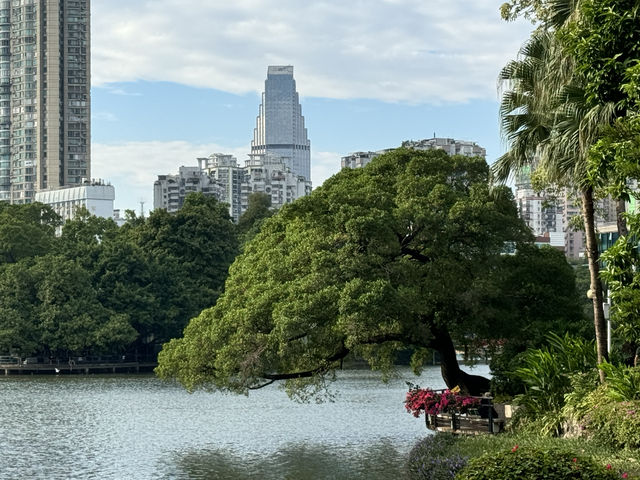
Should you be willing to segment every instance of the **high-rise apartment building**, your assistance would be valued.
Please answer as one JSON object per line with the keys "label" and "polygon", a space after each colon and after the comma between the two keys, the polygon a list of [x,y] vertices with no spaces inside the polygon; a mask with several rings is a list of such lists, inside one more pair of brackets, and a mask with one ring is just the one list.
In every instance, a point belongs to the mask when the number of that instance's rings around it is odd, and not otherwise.
{"label": "high-rise apartment building", "polygon": [[0,199],[14,203],[30,203],[38,191],[78,185],[91,176],[90,167],[90,0],[0,0]]}
{"label": "high-rise apartment building", "polygon": [[306,181],[310,181],[310,143],[308,139],[295,82],[293,75],[293,66],[269,66],[258,117],[251,148],[251,155],[266,155],[284,158],[287,166],[293,174],[304,177]]}
{"label": "high-rise apartment building", "polygon": [[[449,138],[431,138],[417,141],[411,140],[403,141],[401,146],[405,148],[411,148],[417,150],[443,150],[449,155],[479,156],[486,158],[486,150],[474,142]],[[376,157],[393,150],[393,148],[389,148],[373,152],[355,152],[341,158],[341,168],[361,168],[366,166]]]}

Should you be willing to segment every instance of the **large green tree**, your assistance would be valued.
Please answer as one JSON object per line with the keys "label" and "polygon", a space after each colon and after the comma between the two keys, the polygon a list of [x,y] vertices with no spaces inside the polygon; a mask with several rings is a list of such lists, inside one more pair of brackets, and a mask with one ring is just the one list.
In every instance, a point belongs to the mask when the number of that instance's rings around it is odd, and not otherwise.
{"label": "large green tree", "polygon": [[176,339],[165,345],[159,357],[158,375],[166,378],[175,377],[189,389],[213,387],[243,392],[282,379],[293,393],[320,386],[349,353],[364,357],[375,370],[390,371],[396,352],[409,346],[415,350],[412,361],[417,371],[432,348],[441,354],[443,378],[447,384],[475,394],[489,390],[488,380],[463,372],[456,359],[455,345],[468,344],[479,338],[502,337],[506,331],[501,326],[509,320],[518,321],[512,303],[494,293],[501,268],[509,268],[503,253],[508,242],[518,243],[531,240],[527,227],[519,220],[510,191],[503,187],[491,192],[488,184],[489,168],[482,158],[450,157],[439,151],[425,152],[399,149],[378,158],[364,169],[342,171],[308,196],[284,207],[277,215],[268,220],[232,266],[225,290],[215,306],[191,321],[182,339]]}

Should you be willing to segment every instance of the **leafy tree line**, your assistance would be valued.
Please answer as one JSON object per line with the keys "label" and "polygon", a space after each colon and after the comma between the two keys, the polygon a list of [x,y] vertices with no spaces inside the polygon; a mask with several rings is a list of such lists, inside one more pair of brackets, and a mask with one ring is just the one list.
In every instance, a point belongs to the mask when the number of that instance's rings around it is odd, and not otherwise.
{"label": "leafy tree line", "polygon": [[[224,290],[215,307],[205,310],[188,325],[183,338],[171,340],[160,353],[158,372],[164,378],[177,378],[188,388],[214,388],[243,392],[282,380],[290,393],[304,397],[320,392],[345,357],[355,354],[367,360],[372,368],[389,374],[397,352],[408,347],[414,351],[412,364],[417,373],[433,349],[441,353],[443,378],[449,387],[459,386],[463,391],[478,394],[489,390],[489,380],[466,373],[456,361],[456,347],[482,348],[499,343],[509,355],[542,341],[546,331],[580,331],[583,323],[573,272],[560,251],[535,248],[529,228],[519,219],[510,189],[505,187],[491,188],[489,167],[483,159],[447,155],[443,152],[399,149],[376,158],[365,169],[343,170],[309,195],[283,208],[265,224],[232,265]],[[515,247],[515,254],[505,255],[508,246]]]}
{"label": "leafy tree line", "polygon": [[127,224],[119,228],[112,220],[92,216],[85,210],[78,213],[75,219],[64,224],[61,236],[54,236],[60,219],[49,207],[41,204],[15,205],[0,203],[0,354],[65,358],[71,355],[127,354],[155,354],[162,343],[180,335],[188,320],[215,303],[222,290],[229,266],[239,250],[239,238],[248,234],[270,211],[262,208],[267,200],[259,196],[252,199],[249,219],[244,218],[242,226],[232,224],[226,205],[198,194],[189,196],[183,208],[174,215],[162,210],[153,211],[148,218],[141,218],[129,211]]}

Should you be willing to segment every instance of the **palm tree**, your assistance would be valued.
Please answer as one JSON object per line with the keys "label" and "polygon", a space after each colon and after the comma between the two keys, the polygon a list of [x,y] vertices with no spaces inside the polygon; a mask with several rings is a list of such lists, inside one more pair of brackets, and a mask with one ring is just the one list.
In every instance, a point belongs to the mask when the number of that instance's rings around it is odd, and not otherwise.
{"label": "palm tree", "polygon": [[[563,25],[574,13],[575,2],[556,1],[557,14],[551,17],[546,28],[538,29],[520,50],[519,59],[511,62],[502,70],[499,79],[501,85],[506,87],[500,107],[501,129],[509,145],[509,151],[497,160],[493,167],[494,174],[498,180],[504,181],[513,173],[526,166],[535,166],[536,170],[548,183],[576,189],[580,193],[586,237],[586,247],[590,272],[594,315],[594,323],[599,364],[607,358],[607,331],[603,308],[603,292],[599,277],[599,256],[596,239],[594,205],[594,190],[587,177],[587,157],[590,146],[595,142],[599,126],[612,122],[615,107],[611,104],[598,105],[589,109],[586,105],[584,92],[577,82],[571,59],[563,50],[553,29]],[[604,381],[604,374],[601,370],[600,375]]]}

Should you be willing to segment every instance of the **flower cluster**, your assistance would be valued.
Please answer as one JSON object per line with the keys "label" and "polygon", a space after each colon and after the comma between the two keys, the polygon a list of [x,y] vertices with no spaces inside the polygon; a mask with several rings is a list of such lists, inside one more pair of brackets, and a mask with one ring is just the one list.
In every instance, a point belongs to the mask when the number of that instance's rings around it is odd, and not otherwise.
{"label": "flower cluster", "polygon": [[433,415],[446,412],[466,413],[470,410],[480,407],[480,398],[462,395],[448,389],[440,393],[427,388],[423,389],[416,386],[408,390],[405,401],[405,407],[407,411],[412,413],[415,417],[419,417],[423,410],[428,414]]}

